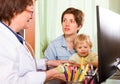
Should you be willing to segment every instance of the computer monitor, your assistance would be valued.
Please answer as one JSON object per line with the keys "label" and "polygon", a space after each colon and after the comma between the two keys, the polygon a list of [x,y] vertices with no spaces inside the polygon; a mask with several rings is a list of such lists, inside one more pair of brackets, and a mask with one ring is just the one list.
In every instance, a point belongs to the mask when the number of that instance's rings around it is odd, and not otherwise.
{"label": "computer monitor", "polygon": [[98,36],[97,34],[98,39],[97,37],[98,43],[98,74],[100,84],[102,82],[103,82],[115,73],[117,69],[116,64],[117,66],[116,62],[118,62],[115,60],[119,60],[120,56],[120,15],[107,9],[103,8],[99,6],[96,7],[97,11],[97,30]]}

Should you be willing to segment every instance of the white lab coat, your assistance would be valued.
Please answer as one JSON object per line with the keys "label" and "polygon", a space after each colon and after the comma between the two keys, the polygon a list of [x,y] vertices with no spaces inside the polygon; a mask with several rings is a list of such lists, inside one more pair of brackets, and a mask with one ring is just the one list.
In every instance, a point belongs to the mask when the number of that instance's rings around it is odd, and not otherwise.
{"label": "white lab coat", "polygon": [[[26,47],[21,44],[13,33],[0,22],[0,84],[43,84],[46,78],[46,76],[45,72],[39,72],[36,70],[36,66],[35,62],[33,58],[29,52],[26,48]],[[43,59],[39,60],[36,61],[40,63],[37,63],[37,68],[45,69],[46,68],[45,65],[45,60],[41,60]]]}

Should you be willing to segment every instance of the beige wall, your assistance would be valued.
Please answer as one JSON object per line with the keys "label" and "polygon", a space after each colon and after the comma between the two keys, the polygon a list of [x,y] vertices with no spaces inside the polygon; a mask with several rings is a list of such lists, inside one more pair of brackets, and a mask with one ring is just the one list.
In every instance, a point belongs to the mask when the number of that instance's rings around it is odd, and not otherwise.
{"label": "beige wall", "polygon": [[[26,41],[31,45],[29,46],[28,45],[29,50],[30,50],[32,55],[35,55],[33,53],[33,49],[35,52],[35,15],[33,13],[33,18],[29,23],[30,28],[28,29],[26,29],[25,33],[25,37]],[[33,48],[31,50],[30,46]]]}
{"label": "beige wall", "polygon": [[115,12],[120,14],[120,0],[110,0],[109,5],[110,10],[114,11]]}

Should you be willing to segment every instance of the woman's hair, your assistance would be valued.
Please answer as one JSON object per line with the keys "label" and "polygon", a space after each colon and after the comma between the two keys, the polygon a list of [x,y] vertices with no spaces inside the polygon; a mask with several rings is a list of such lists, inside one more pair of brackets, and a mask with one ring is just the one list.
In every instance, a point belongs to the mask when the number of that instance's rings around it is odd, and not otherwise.
{"label": "woman's hair", "polygon": [[74,48],[79,44],[84,41],[86,41],[86,42],[90,47],[91,48],[92,48],[92,44],[91,40],[89,36],[85,34],[79,34],[75,39],[73,43],[74,44]]}
{"label": "woman's hair", "polygon": [[0,21],[5,21],[9,23],[10,26],[11,20],[14,16],[15,15],[16,15],[24,11],[28,5],[33,5],[33,0],[0,0]]}
{"label": "woman's hair", "polygon": [[72,7],[67,9],[62,13],[61,22],[63,22],[63,18],[65,14],[73,14],[73,15],[78,26],[79,28],[80,25],[83,26],[84,18],[84,14],[81,10],[74,8],[72,8]]}

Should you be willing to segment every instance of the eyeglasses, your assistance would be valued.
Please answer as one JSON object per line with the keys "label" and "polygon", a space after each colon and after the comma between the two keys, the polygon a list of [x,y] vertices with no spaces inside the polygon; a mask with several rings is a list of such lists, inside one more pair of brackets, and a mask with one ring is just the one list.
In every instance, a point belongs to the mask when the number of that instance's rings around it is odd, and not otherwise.
{"label": "eyeglasses", "polygon": [[33,13],[33,11],[26,9],[24,10],[31,13]]}
{"label": "eyeglasses", "polygon": [[31,13],[31,18],[29,19],[32,19],[33,11],[26,9],[25,10],[25,11]]}

